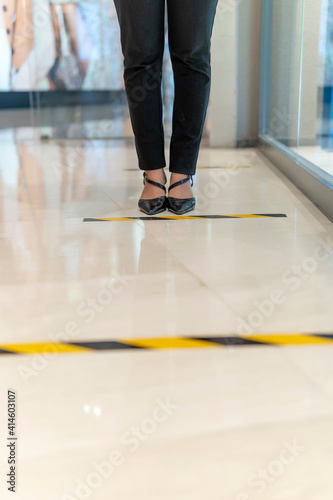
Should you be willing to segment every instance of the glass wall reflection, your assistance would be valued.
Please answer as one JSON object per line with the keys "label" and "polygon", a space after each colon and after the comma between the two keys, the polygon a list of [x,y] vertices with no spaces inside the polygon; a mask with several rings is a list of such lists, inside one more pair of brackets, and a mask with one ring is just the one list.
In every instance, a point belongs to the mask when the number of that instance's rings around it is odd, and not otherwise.
{"label": "glass wall reflection", "polygon": [[310,0],[304,0],[303,50],[301,84],[300,135],[298,154],[333,176],[333,95],[332,91],[333,81],[333,0],[323,0],[314,2]]}
{"label": "glass wall reflection", "polygon": [[302,18],[303,0],[292,1],[288,0],[273,0],[271,6],[268,30],[270,30],[271,42],[270,67],[269,112],[268,110],[269,121],[263,131],[287,146],[297,146],[299,102],[298,96],[300,85],[301,46],[302,38]]}
{"label": "glass wall reflection", "polygon": [[265,56],[262,60],[262,91],[262,120],[260,134],[285,146],[298,155],[307,169],[328,186],[333,178],[333,8],[333,0],[267,0],[263,5],[264,11],[262,49]]}
{"label": "glass wall reflection", "polygon": [[[0,0],[0,127],[39,125],[42,138],[103,138],[132,137],[132,133],[123,81],[123,57],[121,51],[118,21],[113,1],[103,0],[29,0],[23,2],[12,2],[8,0]],[[165,111],[164,115],[166,135],[170,135],[173,97],[173,78],[166,33],[166,47],[164,58],[163,98]],[[32,116],[29,110],[31,106],[35,110]]]}

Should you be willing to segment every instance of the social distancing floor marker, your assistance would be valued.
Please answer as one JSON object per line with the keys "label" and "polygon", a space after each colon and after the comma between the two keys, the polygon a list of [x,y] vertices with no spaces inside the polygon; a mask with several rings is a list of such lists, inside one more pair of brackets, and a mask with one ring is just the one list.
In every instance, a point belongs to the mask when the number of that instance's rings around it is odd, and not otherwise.
{"label": "social distancing floor marker", "polygon": [[0,349],[6,352],[11,352],[17,354],[29,354],[50,353],[54,353],[59,354],[68,353],[87,352],[88,349],[81,346],[69,343],[53,343],[38,343],[16,344],[0,345]]}
{"label": "social distancing floor marker", "polygon": [[145,338],[91,341],[60,343],[45,342],[20,344],[0,344],[0,354],[34,355],[39,354],[51,355],[56,354],[78,354],[91,353],[97,351],[104,351],[136,349],[156,350],[181,349],[209,349],[222,347],[261,346],[289,346],[324,345],[331,344],[333,347],[333,334],[271,333],[261,334],[254,334],[243,336],[199,337],[159,337]]}
{"label": "social distancing floor marker", "polygon": [[[227,166],[200,166],[196,167],[197,170],[202,169],[206,170],[211,169],[234,169],[251,168],[251,166],[247,165],[229,165],[231,166],[225,165]],[[135,171],[140,172],[139,168],[126,168],[121,170],[125,171]]]}
{"label": "social distancing floor marker", "polygon": [[224,219],[247,218],[274,218],[287,217],[287,215],[278,213],[276,214],[231,214],[219,215],[177,216],[170,215],[164,216],[153,216],[131,217],[112,217],[104,218],[100,217],[96,218],[84,218],[83,222],[94,222],[111,221],[116,222],[131,221],[140,220],[144,221],[148,220],[152,221],[153,220],[157,221],[166,220],[207,220]]}

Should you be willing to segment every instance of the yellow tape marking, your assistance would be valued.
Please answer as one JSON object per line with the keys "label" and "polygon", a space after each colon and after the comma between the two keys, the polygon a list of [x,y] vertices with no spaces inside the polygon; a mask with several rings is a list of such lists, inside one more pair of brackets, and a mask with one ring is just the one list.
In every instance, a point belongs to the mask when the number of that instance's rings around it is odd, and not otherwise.
{"label": "yellow tape marking", "polygon": [[122,339],[122,343],[123,342],[140,347],[144,348],[161,349],[167,349],[190,348],[217,348],[216,344],[200,340],[181,338],[151,338],[149,339]]}
{"label": "yellow tape marking", "polygon": [[[161,217],[157,216],[156,218],[159,220],[190,220],[219,220],[212,216],[211,218],[207,217],[193,216],[174,216],[168,215],[170,216]],[[97,217],[92,219],[96,221],[137,221],[146,220],[144,216],[142,217],[115,217],[105,218]],[[237,214],[235,215],[229,215],[221,216],[221,218],[275,218],[268,215],[242,214]]]}
{"label": "yellow tape marking", "polygon": [[328,344],[333,343],[333,339],[328,339],[320,337],[316,337],[308,335],[294,334],[281,334],[261,335],[260,334],[256,335],[242,336],[242,338],[251,340],[270,344],[287,345],[294,345],[317,344]]}
{"label": "yellow tape marking", "polygon": [[32,343],[30,344],[12,344],[0,345],[0,349],[6,350],[14,352],[21,354],[52,354],[63,353],[86,352],[92,352],[93,350],[85,347],[69,345],[57,343]]}
{"label": "yellow tape marking", "polygon": [[[252,167],[247,165],[245,166],[241,165],[239,166],[197,166],[197,169],[231,169],[246,168],[250,168]],[[121,169],[124,171],[134,171],[139,172],[141,171],[137,168],[128,168],[126,169]]]}

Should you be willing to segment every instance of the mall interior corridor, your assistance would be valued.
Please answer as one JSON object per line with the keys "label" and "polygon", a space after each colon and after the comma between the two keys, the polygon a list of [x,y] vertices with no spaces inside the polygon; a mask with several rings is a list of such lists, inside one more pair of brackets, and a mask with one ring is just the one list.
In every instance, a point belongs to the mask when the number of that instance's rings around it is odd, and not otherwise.
{"label": "mall interior corridor", "polygon": [[[194,187],[198,208],[188,216],[172,218],[167,211],[151,221],[136,209],[142,186],[142,177],[137,167],[132,139],[106,141],[14,141],[9,131],[1,146],[0,275],[1,312],[0,381],[2,408],[9,389],[16,392],[19,475],[18,500],[120,499],[129,500],[307,500],[332,498],[333,400],[333,310],[333,224],[256,149],[212,149],[201,147]],[[8,415],[0,411],[0,469],[2,479],[7,472],[7,450],[4,446]],[[1,499],[12,498],[6,490]]]}
{"label": "mall interior corridor", "polygon": [[[333,0],[0,0],[0,500],[307,500],[333,500]],[[163,171],[164,158],[167,193],[164,199]],[[145,183],[139,165],[154,184]]]}

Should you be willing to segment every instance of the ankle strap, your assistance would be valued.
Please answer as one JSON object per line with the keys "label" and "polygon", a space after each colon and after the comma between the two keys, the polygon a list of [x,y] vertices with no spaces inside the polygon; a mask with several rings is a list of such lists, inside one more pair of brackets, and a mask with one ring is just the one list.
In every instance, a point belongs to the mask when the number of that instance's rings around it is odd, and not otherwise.
{"label": "ankle strap", "polygon": [[168,191],[169,191],[174,188],[178,186],[183,184],[184,183],[189,181],[190,179],[191,181],[191,186],[193,186],[193,180],[192,175],[188,175],[188,177],[174,183],[169,187]]}
{"label": "ankle strap", "polygon": [[[143,183],[147,182],[157,187],[158,187],[166,192],[166,187],[163,185],[159,183],[149,179],[144,171],[143,176],[144,178]],[[165,172],[163,172],[165,177],[165,181],[167,180],[166,177]]]}

